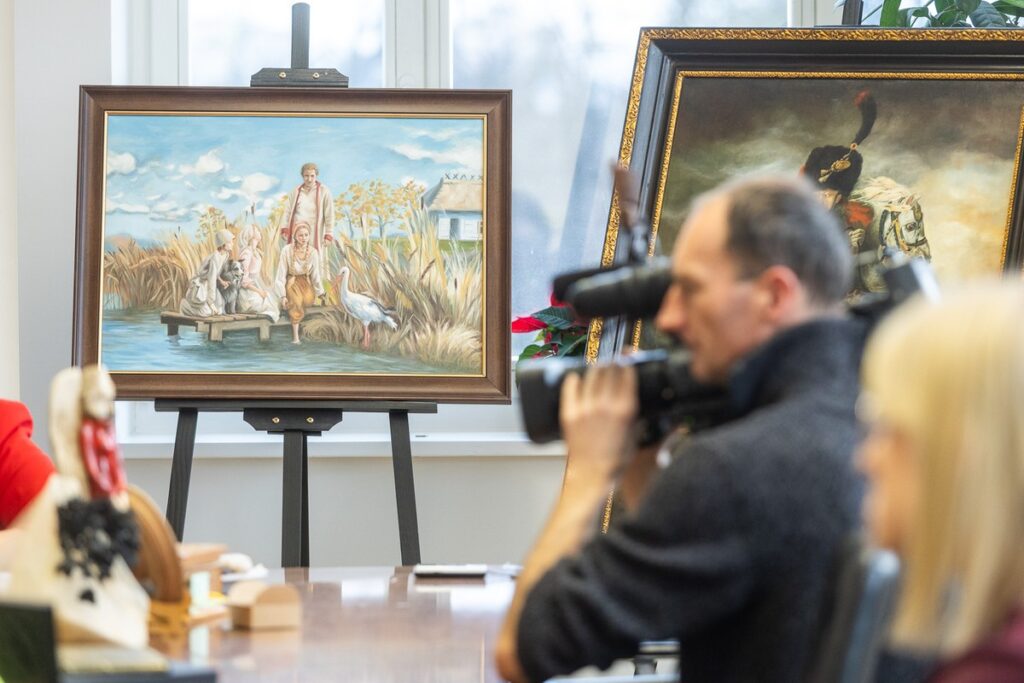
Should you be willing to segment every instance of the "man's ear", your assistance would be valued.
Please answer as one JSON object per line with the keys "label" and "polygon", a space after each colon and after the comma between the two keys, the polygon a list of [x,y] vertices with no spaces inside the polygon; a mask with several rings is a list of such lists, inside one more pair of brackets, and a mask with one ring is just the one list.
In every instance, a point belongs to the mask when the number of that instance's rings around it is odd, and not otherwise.
{"label": "man's ear", "polygon": [[798,314],[805,297],[804,287],[796,275],[789,267],[782,265],[773,265],[764,270],[758,277],[759,300],[763,317],[768,321],[774,323],[788,323]]}

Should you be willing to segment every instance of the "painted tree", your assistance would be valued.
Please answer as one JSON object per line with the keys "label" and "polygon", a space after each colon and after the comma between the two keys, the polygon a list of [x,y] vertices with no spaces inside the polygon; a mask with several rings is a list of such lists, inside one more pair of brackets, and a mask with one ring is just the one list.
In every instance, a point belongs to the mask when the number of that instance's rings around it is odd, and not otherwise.
{"label": "painted tree", "polygon": [[368,188],[370,214],[376,223],[379,238],[384,239],[386,235],[386,230],[390,223],[400,216],[399,207],[395,204],[392,187],[380,180],[372,180]]}
{"label": "painted tree", "polygon": [[227,220],[223,211],[211,205],[206,210],[199,218],[196,234],[196,239],[201,242],[207,240],[212,241],[216,232],[227,227]]}
{"label": "painted tree", "polygon": [[357,184],[349,185],[348,190],[339,194],[335,199],[335,211],[336,219],[343,220],[347,226],[349,237],[355,238],[355,226],[358,219],[354,211],[355,207],[354,195],[353,194]]}
{"label": "painted tree", "polygon": [[349,192],[351,196],[349,209],[353,226],[358,225],[360,229],[361,235],[364,240],[369,240],[369,227],[366,215],[369,208],[369,198],[366,187],[364,183],[355,183],[350,186]]}
{"label": "painted tree", "polygon": [[396,204],[400,212],[400,216],[407,230],[411,229],[413,213],[419,208],[419,200],[426,188],[413,180],[409,180],[402,185],[396,187],[393,193],[392,199]]}
{"label": "painted tree", "polygon": [[350,236],[354,237],[358,226],[364,240],[369,239],[371,231],[375,230],[378,238],[383,240],[387,235],[389,229],[395,226],[397,221],[407,232],[413,212],[417,209],[420,196],[424,190],[423,186],[411,180],[401,185],[391,185],[380,180],[372,180],[350,185],[347,191],[338,196],[335,201],[336,216],[341,216],[348,226]]}

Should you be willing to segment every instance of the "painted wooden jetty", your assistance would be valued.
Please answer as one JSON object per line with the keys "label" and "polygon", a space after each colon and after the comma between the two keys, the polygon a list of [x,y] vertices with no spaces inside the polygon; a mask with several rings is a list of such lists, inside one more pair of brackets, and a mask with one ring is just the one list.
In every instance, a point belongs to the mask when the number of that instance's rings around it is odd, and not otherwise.
{"label": "painted wooden jetty", "polygon": [[[247,313],[243,314],[228,314],[204,317],[188,316],[176,311],[163,311],[160,316],[160,322],[166,325],[168,337],[178,335],[180,327],[191,327],[201,334],[206,334],[211,342],[222,342],[225,332],[256,330],[260,342],[269,341],[272,327],[288,327],[291,322],[284,311],[276,324],[264,315]],[[321,316],[327,307],[316,306],[307,308],[305,312],[305,319]]]}

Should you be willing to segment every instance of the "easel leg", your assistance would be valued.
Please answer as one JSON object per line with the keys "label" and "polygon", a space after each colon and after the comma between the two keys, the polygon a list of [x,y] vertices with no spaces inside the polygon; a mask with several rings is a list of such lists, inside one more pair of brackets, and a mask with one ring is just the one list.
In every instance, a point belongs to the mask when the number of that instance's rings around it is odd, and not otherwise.
{"label": "easel leg", "polygon": [[191,470],[194,451],[198,412],[196,408],[183,408],[179,410],[166,511],[166,517],[178,540],[182,540],[185,520]]}
{"label": "easel leg", "polygon": [[408,411],[393,410],[389,412],[398,519],[402,565],[413,565],[420,562],[420,551],[418,535],[418,528],[408,418]]}
{"label": "easel leg", "polygon": [[282,510],[282,567],[308,566],[308,524],[305,491],[307,458],[306,447],[306,433],[298,430],[285,430],[284,434]]}
{"label": "easel leg", "polygon": [[308,481],[309,468],[308,451],[308,435],[304,434],[302,441],[302,459],[303,463],[302,474],[302,519],[301,542],[301,563],[303,567],[309,567],[309,552],[310,548],[309,539],[309,504]]}

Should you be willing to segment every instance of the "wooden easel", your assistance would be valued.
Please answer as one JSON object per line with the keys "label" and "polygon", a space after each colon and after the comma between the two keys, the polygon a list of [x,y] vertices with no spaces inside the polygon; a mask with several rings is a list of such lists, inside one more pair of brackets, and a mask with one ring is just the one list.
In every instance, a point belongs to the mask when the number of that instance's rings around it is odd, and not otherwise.
{"label": "wooden easel", "polygon": [[342,421],[344,412],[385,412],[389,414],[402,565],[420,563],[420,554],[408,415],[412,413],[437,413],[437,404],[425,402],[353,401],[281,401],[265,400],[241,402],[235,401],[158,399],[155,403],[156,412],[178,412],[178,418],[166,514],[168,520],[178,539],[182,540],[199,412],[242,412],[243,420],[258,430],[283,435],[282,567],[309,567],[308,437],[320,435]]}
{"label": "wooden easel", "polygon": [[[157,399],[154,408],[159,412],[178,412],[178,418],[166,514],[167,518],[179,541],[183,535],[198,416],[199,412],[242,412],[243,420],[258,430],[283,436],[282,567],[309,567],[308,437],[320,435],[342,421],[344,412],[385,412],[389,414],[402,565],[412,565],[420,562],[420,553],[408,417],[409,413],[437,413],[437,404],[432,402],[259,400],[247,401]],[[251,77],[251,86],[289,87],[348,87],[348,78],[335,69],[309,69],[309,5],[297,2],[292,9],[292,68],[263,68]]]}

